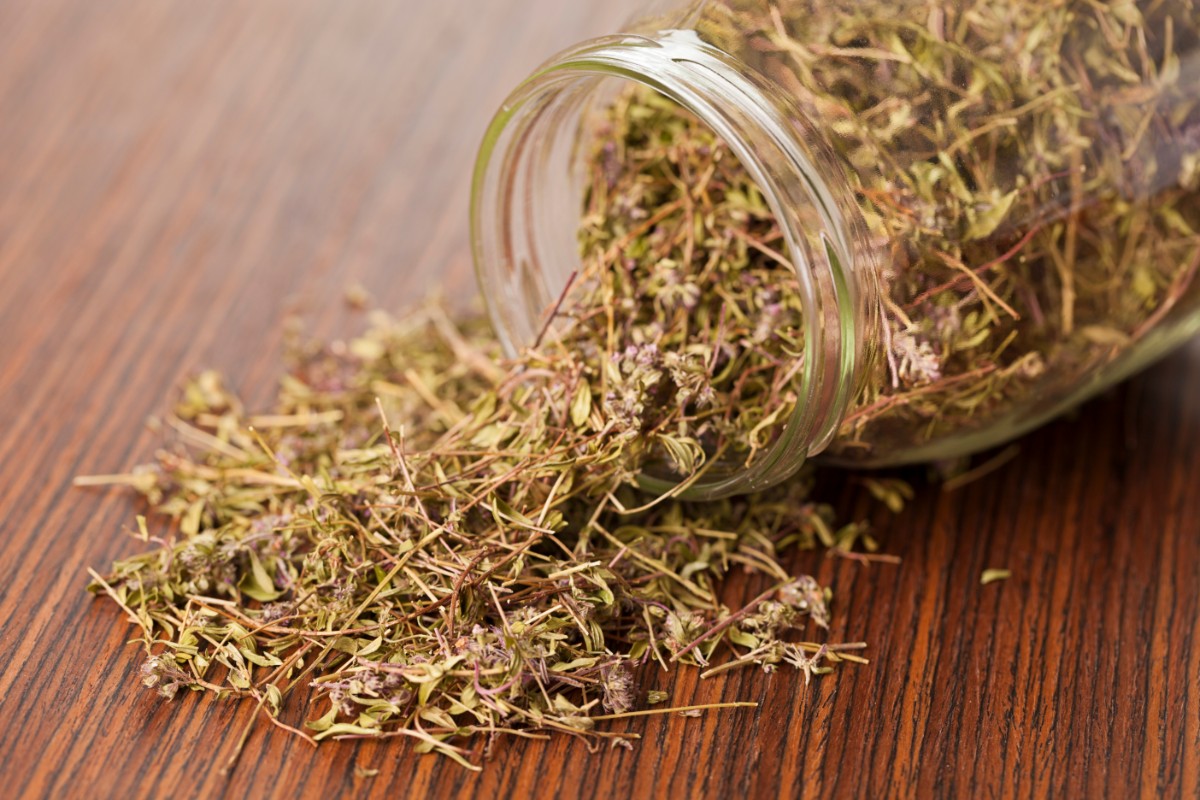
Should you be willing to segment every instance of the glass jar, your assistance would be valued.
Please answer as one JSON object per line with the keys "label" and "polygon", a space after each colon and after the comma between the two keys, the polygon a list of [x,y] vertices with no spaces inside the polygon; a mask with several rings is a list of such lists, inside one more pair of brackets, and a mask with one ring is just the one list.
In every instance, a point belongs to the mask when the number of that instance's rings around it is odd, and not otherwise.
{"label": "glass jar", "polygon": [[[543,310],[559,297],[579,260],[577,233],[597,127],[589,121],[631,82],[652,88],[688,111],[724,140],[757,185],[778,222],[804,310],[804,354],[794,382],[798,401],[766,455],[747,468],[723,471],[690,491],[708,498],[764,488],[789,476],[809,456],[847,465],[882,466],[959,457],[1013,439],[1162,356],[1200,328],[1200,51],[1200,8],[1194,0],[1035,3],[1030,0],[703,0],[655,4],[624,33],[573,47],[539,69],[508,98],[485,138],[474,179],[472,225],[476,270],[495,330],[510,354],[537,338]],[[647,487],[664,491],[672,479],[647,477]]]}

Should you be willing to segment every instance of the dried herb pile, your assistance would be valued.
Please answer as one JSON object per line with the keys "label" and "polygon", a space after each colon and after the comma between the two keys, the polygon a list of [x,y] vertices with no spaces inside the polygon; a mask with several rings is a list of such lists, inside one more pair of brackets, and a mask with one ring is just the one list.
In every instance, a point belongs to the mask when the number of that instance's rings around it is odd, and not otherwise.
{"label": "dried herb pile", "polygon": [[[377,315],[368,332],[345,345],[302,349],[268,413],[250,415],[212,372],[191,381],[169,421],[176,440],[133,474],[82,481],[126,484],[144,494],[155,514],[176,520],[168,532],[139,521],[149,552],[119,562],[91,587],[118,602],[143,629],[145,683],[169,698],[186,689],[249,698],[275,723],[311,739],[397,735],[473,766],[472,738],[564,732],[628,743],[625,734],[596,723],[653,708],[666,698],[634,684],[637,666],[690,664],[710,675],[733,667],[789,665],[809,678],[845,661],[860,661],[863,644],[828,641],[830,593],[810,577],[790,574],[779,561],[788,548],[875,549],[861,524],[835,527],[831,509],[810,499],[810,474],[759,496],[703,504],[649,496],[634,486],[644,467],[668,469],[685,487],[718,462],[709,453],[752,460],[786,395],[795,344],[795,315],[762,239],[772,239],[774,221],[724,145],[664,102],[647,102],[612,116],[608,150],[600,154],[582,241],[588,257],[536,346],[507,364],[480,318],[453,319],[432,303],[396,320]],[[722,604],[722,581],[739,568],[758,573],[762,594],[740,609]],[[874,490],[901,503],[903,488],[877,481]]]}
{"label": "dried herb pile", "polygon": [[1156,336],[1168,345],[1172,326],[1200,307],[1196,270],[1200,267],[1200,82],[1195,55],[1200,45],[1200,8],[1194,0],[1070,0],[1048,3],[1002,0],[929,3],[922,0],[719,0],[708,4],[698,25],[701,36],[769,76],[799,103],[815,128],[846,166],[880,260],[884,299],[881,353],[861,380],[862,395],[830,454],[862,463],[896,461],[932,442],[952,453],[955,438],[975,431],[1013,427],[1058,409],[1100,370],[1119,365]]}
{"label": "dried herb pile", "polygon": [[599,384],[606,417],[631,433],[626,447],[639,456],[640,469],[660,472],[677,480],[693,475],[708,458],[707,475],[749,467],[768,449],[797,404],[797,379],[803,367],[803,316],[796,274],[782,254],[781,230],[759,190],[726,144],[680,107],[647,89],[625,93],[600,119],[580,237],[584,263],[547,328],[547,350],[570,353],[588,365],[587,380]]}

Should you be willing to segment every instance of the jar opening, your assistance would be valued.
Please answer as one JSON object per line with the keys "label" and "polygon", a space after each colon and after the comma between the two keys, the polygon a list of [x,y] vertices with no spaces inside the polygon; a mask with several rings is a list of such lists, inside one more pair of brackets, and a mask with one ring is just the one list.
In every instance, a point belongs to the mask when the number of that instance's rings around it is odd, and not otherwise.
{"label": "jar opening", "polygon": [[[813,141],[806,141],[793,109],[738,68],[729,57],[700,41],[694,33],[671,31],[654,38],[631,37],[599,40],[559,56],[520,87],[502,108],[485,139],[475,177],[472,216],[474,256],[481,289],[498,337],[510,355],[544,336],[548,319],[580,266],[580,219],[599,129],[593,121],[631,83],[650,88],[691,114],[727,144],[770,208],[785,244],[779,259],[789,265],[802,317],[794,380],[795,404],[781,419],[769,420],[778,435],[747,469],[734,462],[713,466],[688,492],[697,497],[714,497],[761,489],[788,476],[832,438],[853,390],[855,368],[861,347],[857,328],[865,296],[854,276],[855,258],[844,210],[853,205],[830,190],[812,155]],[[649,469],[640,482],[650,491],[668,492],[680,479]]]}

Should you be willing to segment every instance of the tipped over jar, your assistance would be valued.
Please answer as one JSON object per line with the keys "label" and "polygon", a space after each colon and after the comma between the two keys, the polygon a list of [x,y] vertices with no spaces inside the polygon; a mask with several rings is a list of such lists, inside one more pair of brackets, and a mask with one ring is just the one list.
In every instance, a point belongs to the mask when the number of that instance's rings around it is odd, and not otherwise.
{"label": "tipped over jar", "polygon": [[[717,471],[691,489],[698,496],[713,497],[762,488],[790,476],[809,456],[847,465],[879,466],[953,458],[991,447],[1030,430],[1167,353],[1200,329],[1200,6],[1193,0],[1090,2],[858,0],[712,0],[655,4],[623,33],[573,47],[541,68],[509,97],[486,137],[476,172],[472,222],[477,272],[494,327],[510,353],[534,342],[581,260],[579,230],[607,128],[594,122],[635,91],[663,97],[724,141],[770,211],[774,240],[759,247],[785,268],[803,314],[788,380],[792,400],[761,457]],[[699,237],[682,268],[704,265],[705,237]],[[651,489],[669,486],[671,478],[652,478]]]}

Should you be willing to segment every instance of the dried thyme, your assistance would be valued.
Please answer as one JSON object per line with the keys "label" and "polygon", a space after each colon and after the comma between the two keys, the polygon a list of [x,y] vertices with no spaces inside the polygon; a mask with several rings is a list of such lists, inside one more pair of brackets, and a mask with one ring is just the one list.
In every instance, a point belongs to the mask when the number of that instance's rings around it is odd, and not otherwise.
{"label": "dried thyme", "polygon": [[[139,520],[139,536],[155,546],[94,580],[144,631],[143,682],[168,698],[186,688],[251,699],[274,723],[309,739],[399,736],[472,766],[471,739],[562,732],[628,744],[628,736],[596,723],[646,713],[692,713],[634,685],[638,665],[683,662],[713,675],[735,667],[792,665],[808,679],[858,655],[861,644],[804,641],[807,627],[829,628],[829,590],[782,567],[779,554],[792,545],[865,560],[884,560],[864,525],[835,525],[831,509],[810,499],[811,473],[757,496],[702,504],[639,494],[635,485],[646,470],[673,475],[682,490],[711,472],[755,463],[796,405],[793,382],[802,366],[802,319],[777,222],[729,149],[681,110],[648,92],[631,92],[602,118],[580,230],[583,261],[530,351],[504,363],[479,319],[451,320],[436,306],[375,325],[347,346],[301,352],[268,415],[250,416],[212,373],[190,382],[171,421],[178,440],[134,474],[82,481],[129,485],[175,523],[167,535]],[[700,33],[787,86],[846,162],[883,269],[883,342],[831,454],[870,463],[1056,404],[1094,370],[1113,364],[1194,301],[1200,252],[1200,110],[1175,54],[1197,46],[1192,0],[1148,4],[976,2],[939,10],[922,3],[723,3],[708,4]],[[721,604],[722,579],[739,566],[766,576],[760,595],[737,609]],[[901,483],[871,479],[867,491],[895,510],[911,496]],[[284,712],[293,704],[308,712],[300,723]]]}
{"label": "dried thyme", "polygon": [[[368,332],[345,345],[303,351],[268,414],[250,415],[213,372],[189,382],[169,423],[178,440],[133,474],[82,481],[125,484],[144,494],[153,512],[176,520],[169,533],[157,537],[140,517],[137,534],[154,549],[117,563],[91,587],[118,602],[142,629],[144,683],[169,698],[184,688],[252,699],[273,722],[311,740],[399,735],[474,767],[468,739],[548,731],[625,741],[629,735],[596,725],[665,699],[637,689],[633,671],[641,664],[691,663],[712,673],[740,665],[792,665],[810,677],[846,660],[860,662],[861,644],[805,641],[805,627],[828,628],[830,594],[809,577],[789,575],[778,559],[788,547],[813,547],[834,537],[831,509],[810,500],[808,476],[761,496],[702,504],[650,499],[631,486],[636,471],[626,430],[613,424],[600,395],[581,413],[582,364],[565,350],[504,364],[480,319],[455,323],[434,305],[395,321],[378,314]],[[721,581],[737,567],[763,574],[766,590],[746,607],[729,609],[720,602]],[[308,710],[302,723],[284,713],[290,702]]]}
{"label": "dried thyme", "polygon": [[794,381],[803,364],[803,317],[797,278],[777,249],[780,229],[764,198],[725,142],[673,103],[650,91],[626,93],[602,120],[580,234],[584,263],[556,313],[556,332],[546,343],[548,349],[568,351],[585,364],[584,379],[603,386],[604,415],[629,431],[629,447],[641,450],[639,470],[664,472],[683,480],[707,461],[710,473],[751,466],[768,448],[797,403]]}
{"label": "dried thyme", "polygon": [[[1193,0],[1070,0],[1048,4],[1014,0],[974,0],[940,4],[914,0],[716,0],[705,5],[696,27],[701,36],[774,80],[799,106],[844,165],[878,257],[884,291],[881,352],[860,382],[860,394],[828,456],[853,463],[878,463],[947,456],[971,448],[957,442],[977,431],[1016,429],[1061,408],[1106,370],[1119,376],[1127,358],[1156,353],[1184,333],[1171,333],[1200,303],[1200,86],[1193,56],[1200,45],[1200,9]],[[778,237],[762,244],[781,248]]]}
{"label": "dried thyme", "polygon": [[984,570],[981,575],[980,584],[985,586],[991,583],[1008,580],[1012,575],[1011,570],[1000,568],[990,568]]}
{"label": "dried thyme", "polygon": [[[394,321],[378,314],[367,333],[343,346],[302,350],[268,414],[251,416],[212,372],[189,383],[169,423],[179,440],[134,474],[81,481],[129,485],[177,524],[166,538],[152,538],[139,518],[139,535],[156,549],[119,563],[91,586],[116,600],[141,627],[147,653],[143,681],[168,698],[184,688],[252,698],[275,723],[292,697],[310,698],[305,737],[403,736],[466,763],[465,737],[557,731],[627,742],[626,735],[597,728],[597,721],[680,709],[632,710],[666,698],[637,689],[633,670],[646,663],[696,665],[709,675],[735,667],[792,665],[808,679],[843,661],[864,662],[861,643],[805,642],[805,629],[828,629],[830,593],[810,577],[791,575],[778,560],[786,548],[826,546],[841,554],[876,546],[861,526],[835,527],[830,509],[809,499],[810,475],[761,496],[701,504],[647,496],[635,488],[642,471],[660,466],[678,477],[681,490],[719,463],[712,453],[750,460],[765,446],[774,413],[796,399],[787,393],[799,318],[759,240],[773,237],[774,220],[724,144],[669,104],[650,102],[617,119],[594,177],[579,279],[548,316],[543,341],[507,364],[480,318],[453,320],[434,304]],[[721,579],[737,568],[762,574],[764,591],[740,609],[721,604]]]}

